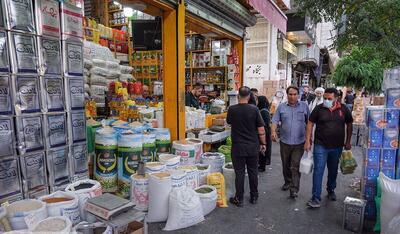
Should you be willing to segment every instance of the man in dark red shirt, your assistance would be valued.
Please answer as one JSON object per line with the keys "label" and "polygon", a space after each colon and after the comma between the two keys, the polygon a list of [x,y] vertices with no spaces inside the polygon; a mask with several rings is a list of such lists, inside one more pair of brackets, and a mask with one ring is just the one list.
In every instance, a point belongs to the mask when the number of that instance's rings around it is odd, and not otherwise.
{"label": "man in dark red shirt", "polygon": [[[338,172],[338,165],[344,145],[346,150],[350,150],[351,148],[352,125],[353,119],[351,113],[347,107],[338,100],[338,91],[334,88],[329,88],[325,90],[323,104],[318,105],[311,114],[307,126],[305,149],[307,151],[311,150],[312,138],[312,132],[314,124],[316,124],[314,148],[313,154],[314,160],[313,185],[312,194],[312,199],[306,204],[312,208],[319,208],[321,205],[321,197],[322,183],[325,166],[328,168],[328,177],[327,186],[328,198],[333,201],[336,201],[336,195],[334,191],[336,187],[336,180]],[[345,138],[345,130],[346,132],[346,141]]]}

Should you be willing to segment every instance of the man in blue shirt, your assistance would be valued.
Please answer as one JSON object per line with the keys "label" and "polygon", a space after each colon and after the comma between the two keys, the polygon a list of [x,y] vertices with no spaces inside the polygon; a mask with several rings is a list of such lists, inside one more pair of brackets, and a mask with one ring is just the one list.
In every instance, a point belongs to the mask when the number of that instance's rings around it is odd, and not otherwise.
{"label": "man in blue shirt", "polygon": [[273,141],[277,141],[277,127],[280,123],[280,150],[283,169],[283,173],[285,184],[281,187],[284,192],[290,189],[290,197],[294,199],[298,196],[300,181],[300,173],[299,171],[300,161],[304,152],[304,147],[306,132],[306,126],[309,116],[309,109],[306,102],[299,101],[299,87],[289,86],[286,91],[289,100],[279,105],[272,119],[271,136]]}

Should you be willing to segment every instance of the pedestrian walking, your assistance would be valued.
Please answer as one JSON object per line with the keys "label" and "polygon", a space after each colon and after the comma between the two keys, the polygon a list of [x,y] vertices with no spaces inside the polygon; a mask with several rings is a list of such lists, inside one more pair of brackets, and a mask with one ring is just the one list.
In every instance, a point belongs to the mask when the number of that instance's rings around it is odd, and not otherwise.
{"label": "pedestrian walking", "polygon": [[316,95],[315,99],[311,102],[309,106],[310,112],[311,113],[317,105],[319,105],[323,103],[323,99],[324,89],[325,88],[319,87],[315,89],[315,97]]}
{"label": "pedestrian walking", "polygon": [[261,152],[259,154],[259,172],[265,172],[266,168],[266,165],[270,165],[271,163],[271,148],[272,144],[271,135],[271,128],[270,123],[271,125],[271,119],[269,109],[269,104],[268,99],[264,96],[258,96],[258,107],[263,120],[265,124],[266,149],[265,153]]}
{"label": "pedestrian walking", "polygon": [[[328,198],[332,201],[336,201],[337,198],[335,192],[339,161],[344,145],[346,150],[350,150],[351,148],[352,125],[353,119],[351,114],[348,108],[338,100],[338,91],[334,88],[327,88],[325,91],[323,104],[317,106],[311,114],[307,126],[306,142],[303,148],[307,151],[311,151],[312,139],[312,131],[315,124],[316,126],[314,148],[313,156],[314,160],[313,185],[312,192],[312,199],[307,203],[310,208],[319,208],[321,205],[321,197],[322,183],[325,167],[326,165],[328,169],[327,191],[328,193]],[[345,138],[345,130],[346,132],[346,141]]]}
{"label": "pedestrian walking", "polygon": [[266,148],[264,123],[257,107],[253,105],[248,104],[250,97],[250,88],[244,86],[239,89],[239,104],[229,107],[227,115],[227,123],[231,125],[232,147],[231,151],[232,157],[232,161],[235,172],[235,186],[236,192],[235,196],[229,199],[230,203],[240,207],[243,206],[244,185],[246,167],[249,178],[250,192],[250,203],[255,204],[257,203],[258,195],[258,157],[260,151],[265,152]]}
{"label": "pedestrian walking", "polygon": [[285,182],[281,189],[284,191],[290,190],[290,198],[296,198],[300,187],[300,176],[299,167],[301,158],[304,152],[305,135],[306,131],[306,126],[309,115],[309,109],[306,102],[299,101],[299,88],[294,86],[289,86],[286,91],[288,101],[279,105],[272,119],[271,136],[273,141],[277,141],[277,127],[280,123],[280,150],[284,180]]}
{"label": "pedestrian walking", "polygon": [[303,101],[307,102],[307,106],[308,105],[315,99],[315,95],[310,92],[309,86],[304,86],[303,89],[303,94],[301,96],[301,101]]}

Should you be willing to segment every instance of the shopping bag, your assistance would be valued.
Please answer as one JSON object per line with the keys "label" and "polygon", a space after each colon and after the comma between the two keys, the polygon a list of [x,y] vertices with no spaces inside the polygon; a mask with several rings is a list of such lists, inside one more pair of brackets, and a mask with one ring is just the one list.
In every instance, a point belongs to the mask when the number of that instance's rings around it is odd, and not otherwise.
{"label": "shopping bag", "polygon": [[356,168],[357,167],[357,163],[355,159],[354,159],[351,151],[349,150],[344,150],[342,153],[340,161],[340,167],[342,174],[352,174]]}
{"label": "shopping bag", "polygon": [[300,162],[300,167],[299,169],[300,173],[305,174],[310,174],[313,170],[313,156],[312,152],[308,151],[305,151],[302,158]]}

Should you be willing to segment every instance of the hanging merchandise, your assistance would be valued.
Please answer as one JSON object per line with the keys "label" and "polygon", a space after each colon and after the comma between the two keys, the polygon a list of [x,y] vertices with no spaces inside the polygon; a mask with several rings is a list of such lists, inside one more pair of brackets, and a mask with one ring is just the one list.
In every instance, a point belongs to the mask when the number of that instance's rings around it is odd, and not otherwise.
{"label": "hanging merchandise", "polygon": [[[0,29],[0,72],[8,72],[12,71],[10,69],[9,50],[8,41],[7,37],[7,33],[5,31],[1,31]],[[0,21],[1,19],[3,17],[0,17]],[[1,29],[1,25],[0,27]]]}
{"label": "hanging merchandise", "polygon": [[141,157],[141,161],[144,162],[151,162],[155,160],[156,150],[156,135],[154,134],[144,134],[143,137],[143,149]]}
{"label": "hanging merchandise", "polygon": [[2,188],[0,191],[0,205],[4,202],[14,200],[14,198],[21,198],[22,200],[23,195],[23,191],[21,183],[20,172],[20,166],[18,158],[14,157],[2,157],[0,160],[0,174],[8,176],[0,176],[0,187]]}
{"label": "hanging merchandise", "polygon": [[95,142],[95,152],[94,175],[95,179],[99,181],[102,187],[104,192],[116,192],[117,190],[117,135],[115,131],[111,128],[101,128],[96,131]]}
{"label": "hanging merchandise", "polygon": [[75,225],[81,221],[80,217],[79,206],[79,200],[77,194],[70,192],[58,191],[48,195],[38,198],[42,201],[46,203],[46,207],[47,211],[49,217],[62,216],[66,217]]}
{"label": "hanging merchandise", "polygon": [[40,63],[39,63],[41,75],[45,74],[56,75],[61,75],[62,71],[61,67],[62,63],[61,53],[61,49],[60,40],[42,37],[38,39],[39,51],[39,59]]}
{"label": "hanging merchandise", "polygon": [[66,86],[67,102],[67,106],[69,110],[77,110],[84,109],[84,81],[83,77],[65,77]]}
{"label": "hanging merchandise", "polygon": [[171,183],[172,189],[185,189],[187,186],[187,173],[183,170],[169,170],[168,173],[170,173],[171,177]]}
{"label": "hanging merchandise", "polygon": [[196,166],[198,170],[199,186],[207,185],[207,177],[210,172],[210,165],[206,164],[196,164]]}
{"label": "hanging merchandise", "polygon": [[221,173],[217,172],[213,173],[212,173],[207,176],[207,184],[212,186],[216,188],[217,190],[218,197],[217,204],[218,207],[228,207],[227,204],[227,202],[225,190],[225,181],[224,177]]}
{"label": "hanging merchandise", "polygon": [[30,35],[11,32],[10,31],[9,35],[12,47],[11,52],[11,57],[12,67],[13,73],[37,73],[38,63],[37,65],[38,59],[35,35]]}
{"label": "hanging merchandise", "polygon": [[166,165],[162,164],[164,163],[158,162],[149,162],[145,163],[145,169],[146,173],[150,174],[153,173],[164,172],[166,169]]}
{"label": "hanging merchandise", "polygon": [[71,233],[73,223],[66,217],[60,216],[58,217],[50,217],[45,219],[41,221],[36,225],[34,227],[32,232],[35,233],[53,233],[66,234]]}
{"label": "hanging merchandise", "polygon": [[32,0],[17,1],[13,0],[2,0],[5,1],[6,11],[7,12],[6,17],[7,24],[9,30],[18,30],[31,33],[35,33],[36,32],[34,20],[33,7]]}
{"label": "hanging merchandise", "polygon": [[202,206],[203,215],[205,216],[212,212],[216,207],[217,199],[218,197],[216,188],[212,186],[204,185],[199,187],[194,191],[198,194],[198,195],[200,199]]}
{"label": "hanging merchandise", "polygon": [[66,118],[65,113],[61,112],[57,113],[51,113],[44,115],[44,125],[45,133],[46,145],[48,148],[52,148],[64,145],[66,145],[67,141],[67,131]]}
{"label": "hanging merchandise", "polygon": [[168,128],[157,128],[155,132],[156,136],[157,158],[154,160],[157,161],[159,157],[160,154],[170,153],[171,143],[171,139],[170,132]]}
{"label": "hanging merchandise", "polygon": [[225,163],[225,158],[224,154],[217,152],[205,152],[201,157],[201,163],[204,164],[209,164],[210,166],[210,173],[218,172],[222,172],[222,168]]}
{"label": "hanging merchandise", "polygon": [[36,11],[37,26],[38,34],[40,35],[44,35],[56,37],[60,37],[60,13],[59,4],[57,0],[37,0],[35,1],[36,5]]}
{"label": "hanging merchandise", "polygon": [[196,166],[190,165],[183,165],[177,167],[178,170],[182,170],[186,172],[186,184],[188,188],[194,189],[198,187],[199,186],[198,181],[199,181],[198,174],[198,170]]}
{"label": "hanging merchandise", "polygon": [[187,138],[186,141],[192,143],[195,147],[195,163],[200,163],[201,159],[201,155],[203,154],[203,141],[199,139],[193,138]]}
{"label": "hanging merchandise", "polygon": [[47,168],[48,173],[49,177],[48,179],[51,193],[60,190],[64,190],[69,183],[70,179],[70,175],[68,159],[68,147],[58,147],[60,148],[50,149],[46,152]]}
{"label": "hanging merchandise", "polygon": [[24,116],[16,117],[16,124],[17,146],[20,156],[26,152],[37,150],[43,150],[44,148],[43,132],[42,119],[42,115],[28,115]]}
{"label": "hanging merchandise", "polygon": [[44,152],[36,152],[34,153],[25,154],[20,157],[21,163],[22,180],[23,184],[24,193],[24,197],[29,198],[34,198],[39,194],[34,194],[40,191],[47,190],[47,180],[46,161]]}
{"label": "hanging merchandise", "polygon": [[70,130],[69,137],[70,141],[74,143],[77,142],[85,141],[86,139],[86,123],[85,112],[83,111],[73,111],[69,113],[68,112],[69,118],[69,127],[68,129]]}
{"label": "hanging merchandise", "polygon": [[149,196],[148,193],[149,176],[148,174],[142,175],[135,174],[131,176],[131,194],[130,196],[131,200],[135,205],[135,209],[141,211],[147,211],[148,209]]}
{"label": "hanging merchandise", "polygon": [[75,182],[80,180],[84,180],[89,178],[88,160],[87,151],[87,147],[86,142],[81,142],[83,143],[76,143],[71,146],[70,147],[70,160],[69,162],[71,170],[70,171],[71,178],[71,182]]}
{"label": "hanging merchandise", "polygon": [[82,44],[81,42],[65,41],[63,43],[64,66],[64,71],[66,75],[73,76],[83,76],[83,49]]}
{"label": "hanging merchandise", "polygon": [[83,38],[83,34],[82,9],[64,2],[62,3],[61,4],[61,11],[62,33],[62,39],[65,40],[80,40]]}
{"label": "hanging merchandise", "polygon": [[6,75],[0,75],[0,115],[9,115],[13,113],[12,97],[13,95],[11,84],[12,86],[10,76]]}
{"label": "hanging merchandise", "polygon": [[180,163],[180,156],[178,156],[171,154],[160,154],[159,157],[159,161],[165,165],[167,170],[177,169],[175,168],[178,167]]}
{"label": "hanging merchandise", "polygon": [[172,188],[171,181],[171,177],[169,173],[159,172],[161,173],[154,173],[150,175],[149,182],[149,206],[148,211],[147,222],[164,222],[168,219],[169,195]]}
{"label": "hanging merchandise", "polygon": [[43,84],[43,88],[45,92],[43,92],[43,97],[44,103],[43,101],[44,106],[43,109],[47,110],[47,112],[65,111],[64,92],[63,79],[59,77],[44,77]]}
{"label": "hanging merchandise", "polygon": [[0,158],[6,156],[10,156],[14,155],[14,129],[13,117],[4,116],[0,116]]}
{"label": "hanging merchandise", "polygon": [[35,223],[47,218],[48,216],[46,207],[46,203],[38,200],[28,199],[24,199],[26,200],[17,201],[13,203],[6,207],[7,211],[7,216],[13,230],[21,230],[25,229],[32,228]]}
{"label": "hanging merchandise", "polygon": [[124,198],[129,198],[130,186],[130,179],[132,175],[136,173],[142,150],[142,135],[136,134],[130,131],[125,131],[120,134],[118,141],[118,183],[119,191]]}
{"label": "hanging merchandise", "polygon": [[184,140],[180,140],[182,141],[174,141],[172,147],[172,153],[181,157],[181,164],[184,165],[193,165],[195,162],[195,155],[196,149],[195,145],[191,143]]}
{"label": "hanging merchandise", "polygon": [[15,79],[15,91],[17,98],[16,97],[15,110],[16,114],[19,115],[23,113],[32,113],[41,111],[40,98],[41,95],[40,92],[39,78],[35,76],[16,76]]}

